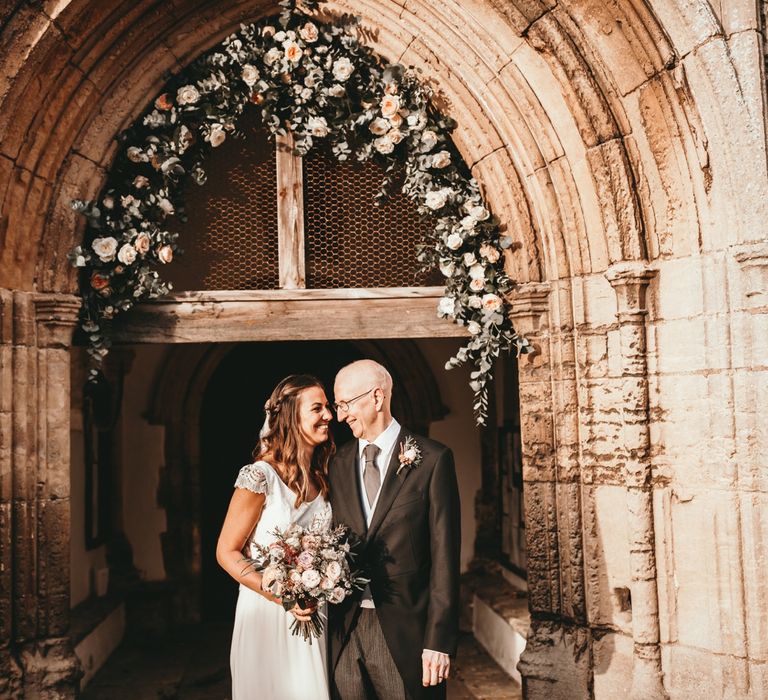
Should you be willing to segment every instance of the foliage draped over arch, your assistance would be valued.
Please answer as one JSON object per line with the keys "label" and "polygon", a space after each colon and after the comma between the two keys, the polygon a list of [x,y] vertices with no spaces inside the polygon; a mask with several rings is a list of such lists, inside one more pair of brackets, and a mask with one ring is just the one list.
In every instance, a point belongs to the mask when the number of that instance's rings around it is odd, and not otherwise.
{"label": "foliage draped over arch", "polygon": [[356,18],[345,14],[331,22],[317,21],[318,0],[303,1],[301,11],[294,0],[283,0],[279,17],[244,26],[169,80],[164,89],[135,124],[119,136],[120,148],[104,190],[96,202],[76,201],[71,205],[88,219],[84,242],[71,252],[71,261],[81,269],[82,327],[88,336],[94,376],[109,347],[111,319],[143,300],[161,297],[171,290],[160,273],[178,251],[178,234],[168,230],[169,216],[184,219],[183,185],[188,176],[200,185],[205,182],[205,160],[210,151],[229,138],[239,138],[238,121],[245,110],[256,109],[272,136],[292,132],[297,152],[305,155],[318,141],[327,143],[337,159],[376,160],[386,172],[378,197],[384,200],[396,185],[415,202],[421,215],[431,221],[431,231],[416,252],[424,268],[440,267],[447,289],[437,308],[438,315],[468,327],[470,339],[446,364],[447,369],[470,362],[475,415],[482,424],[487,414],[487,382],[491,379],[494,360],[504,351],[528,352],[528,343],[516,333],[508,316],[506,296],[514,286],[504,271],[504,250],[511,242],[483,201],[478,184],[465,166],[450,137],[456,122],[439,112],[431,101],[434,92],[412,70],[386,62],[358,39]]}

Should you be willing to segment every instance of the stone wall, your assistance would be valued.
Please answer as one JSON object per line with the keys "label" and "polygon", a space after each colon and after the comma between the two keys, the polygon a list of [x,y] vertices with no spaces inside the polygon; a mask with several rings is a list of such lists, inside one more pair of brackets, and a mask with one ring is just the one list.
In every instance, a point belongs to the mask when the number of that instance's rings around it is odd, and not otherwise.
{"label": "stone wall", "polygon": [[[768,597],[766,593],[766,427],[760,411],[768,389],[768,219],[763,5],[745,0],[566,0],[370,1],[329,3],[329,11],[349,10],[362,16],[368,39],[383,56],[420,67],[440,90],[440,101],[457,119],[456,143],[516,242],[507,264],[522,286],[512,297],[514,319],[538,348],[520,367],[532,625],[522,669],[528,698],[616,697],[739,698],[768,696]],[[53,579],[33,544],[63,531],[38,514],[68,508],[61,475],[69,467],[64,446],[67,380],[59,377],[67,340],[52,340],[44,318],[75,285],[64,255],[82,231],[66,202],[95,196],[113,159],[116,132],[133,121],[163,82],[165,71],[176,70],[244,21],[276,10],[270,3],[63,0],[16,4],[0,11],[0,287],[3,291],[2,421],[0,622],[4,639],[13,638],[14,660],[2,674],[18,686],[21,666],[27,669],[30,687],[60,687],[37,671],[57,667],[55,648],[66,624],[66,572]]]}

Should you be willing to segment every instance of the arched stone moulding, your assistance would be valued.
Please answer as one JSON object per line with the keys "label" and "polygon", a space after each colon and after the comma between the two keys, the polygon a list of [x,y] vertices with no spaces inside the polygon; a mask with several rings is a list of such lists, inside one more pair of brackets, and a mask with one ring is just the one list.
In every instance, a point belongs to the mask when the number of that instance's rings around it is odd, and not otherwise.
{"label": "arched stone moulding", "polygon": [[[767,187],[758,18],[748,2],[719,3],[717,13],[706,0],[620,0],[613,2],[498,0],[329,3],[329,11],[345,10],[361,15],[371,43],[384,56],[420,66],[439,86],[459,124],[455,140],[496,210],[521,244],[508,257],[510,274],[524,284],[514,315],[541,350],[521,365],[531,582],[534,623],[525,664],[529,697],[582,697],[592,686],[588,659],[591,636],[583,621],[596,605],[581,533],[589,540],[587,487],[596,479],[623,488],[625,474],[603,461],[612,448],[617,455],[627,434],[643,466],[631,475],[646,475],[640,413],[608,424],[602,449],[595,446],[596,381],[613,389],[611,342],[622,351],[640,330],[631,314],[616,321],[613,304],[629,287],[617,285],[615,294],[602,272],[623,260],[668,260],[714,252],[735,260],[732,280],[746,275],[744,300],[717,299],[713,304],[737,306],[737,322],[756,338],[765,337],[756,295],[745,292],[765,270],[752,252],[766,236]],[[75,276],[63,256],[79,238],[82,225],[66,205],[73,197],[94,197],[113,159],[115,133],[133,121],[169,71],[177,70],[245,21],[276,11],[275,3],[126,0],[109,4],[86,0],[42,4],[22,3],[1,15],[3,71],[0,86],[0,288],[15,289],[18,309],[26,308],[19,292],[68,293],[75,289]],[[37,397],[36,344],[21,340],[29,313],[20,311],[11,322],[13,302],[3,310],[3,328],[18,328],[15,336],[3,332],[4,383],[15,388],[4,397],[1,426],[8,438],[2,459],[15,460],[15,474],[35,473],[37,454],[26,445],[38,428],[26,399]],[[642,679],[658,683],[651,601],[635,653],[639,693]],[[628,395],[643,360],[633,346],[634,367],[620,367],[618,396]],[[647,492],[641,478],[635,486],[637,522],[647,522]],[[729,395],[735,409],[747,405],[748,393],[734,388]],[[751,452],[740,463],[745,481],[758,466]],[[649,539],[628,544],[633,556],[647,557]],[[647,578],[638,580],[648,602],[653,594]],[[542,301],[540,282],[551,286],[547,302]],[[66,571],[56,585],[66,589]]]}

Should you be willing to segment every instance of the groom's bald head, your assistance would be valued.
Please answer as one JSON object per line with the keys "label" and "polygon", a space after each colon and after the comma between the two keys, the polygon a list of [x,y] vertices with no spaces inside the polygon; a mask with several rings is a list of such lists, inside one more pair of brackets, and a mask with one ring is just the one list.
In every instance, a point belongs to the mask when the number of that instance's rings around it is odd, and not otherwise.
{"label": "groom's bald head", "polygon": [[334,385],[334,394],[336,403],[347,402],[359,396],[361,397],[350,404],[347,411],[337,411],[339,421],[346,421],[356,437],[372,440],[391,423],[391,403],[393,383],[390,373],[380,363],[367,359],[353,362],[342,368],[337,374]]}

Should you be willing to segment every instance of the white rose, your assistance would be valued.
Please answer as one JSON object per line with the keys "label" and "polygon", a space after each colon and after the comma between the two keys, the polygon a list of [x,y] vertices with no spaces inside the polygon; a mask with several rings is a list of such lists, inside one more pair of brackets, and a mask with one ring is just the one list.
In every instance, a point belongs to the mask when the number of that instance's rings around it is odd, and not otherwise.
{"label": "white rose", "polygon": [[278,48],[272,47],[264,56],[264,61],[266,65],[270,66],[277,62],[280,58],[282,54]]}
{"label": "white rose", "polygon": [[478,278],[473,278],[470,282],[470,289],[475,292],[482,291],[485,287],[485,280]]}
{"label": "white rose", "polygon": [[257,68],[250,64],[245,64],[242,69],[241,77],[244,83],[250,87],[252,87],[257,81],[259,77],[259,73]]}
{"label": "white rose", "polygon": [[295,42],[287,39],[283,44],[286,59],[294,63],[298,63],[303,55],[303,51],[299,45]]}
{"label": "white rose", "polygon": [[333,589],[335,584],[334,583],[331,579],[327,578],[322,578],[321,582],[320,583],[320,588],[327,591]]}
{"label": "white rose", "polygon": [[454,250],[458,250],[463,243],[462,237],[457,233],[451,233],[446,240],[446,245],[449,249]]}
{"label": "white rose", "polygon": [[463,255],[463,262],[466,267],[470,267],[475,264],[477,260],[473,252],[468,252]]}
{"label": "white rose", "polygon": [[488,211],[485,207],[477,205],[479,206],[474,206],[470,209],[469,214],[471,216],[477,221],[482,221],[488,219],[490,215]]}
{"label": "white rose", "polygon": [[192,104],[198,102],[200,98],[200,94],[197,88],[192,85],[186,85],[178,89],[176,98],[179,105]]}
{"label": "white rose", "polygon": [[301,577],[303,585],[308,589],[315,588],[320,583],[321,577],[320,573],[314,569],[308,569],[302,573]]}
{"label": "white rose", "polygon": [[226,138],[226,134],[221,124],[214,124],[211,129],[210,134],[208,139],[212,147],[217,147],[223,143]]}
{"label": "white rose", "polygon": [[151,241],[149,234],[142,232],[137,237],[134,243],[134,246],[138,253],[143,254],[148,252],[150,247]]}
{"label": "white rose", "polygon": [[494,312],[499,310],[502,306],[502,301],[500,297],[495,294],[489,293],[482,296],[482,307],[485,311],[489,311]]}
{"label": "white rose", "polygon": [[128,265],[132,264],[135,260],[137,256],[137,251],[132,245],[128,244],[124,244],[120,249],[117,255],[118,260],[122,263]]}
{"label": "white rose", "polygon": [[325,573],[327,577],[335,583],[340,578],[342,571],[341,565],[336,561],[332,561],[327,564]]}
{"label": "white rose", "polygon": [[451,160],[450,154],[447,150],[442,150],[433,155],[431,161],[431,166],[434,168],[441,169],[446,167],[450,164]]}
{"label": "white rose", "polygon": [[469,231],[475,228],[477,221],[470,214],[462,219],[460,223],[463,229]]}
{"label": "white rose", "polygon": [[335,79],[340,82],[346,82],[354,71],[354,67],[349,58],[343,57],[334,61],[332,71]]}
{"label": "white rose", "polygon": [[319,33],[317,27],[312,22],[308,22],[300,28],[299,33],[303,40],[309,43],[314,43],[318,38]]}
{"label": "white rose", "polygon": [[422,133],[420,150],[423,152],[429,151],[437,144],[438,140],[437,136],[433,130],[427,130]]}
{"label": "white rose", "polygon": [[312,96],[313,92],[312,91],[309,87],[306,87],[301,90],[300,95],[301,99],[305,101],[309,100]]}
{"label": "white rose", "polygon": [[482,326],[477,322],[473,320],[468,323],[467,328],[471,335],[478,335],[482,330]]}
{"label": "white rose", "polygon": [[469,307],[475,309],[480,309],[482,306],[482,301],[480,296],[473,294],[468,297],[468,303],[467,301]]}
{"label": "white rose", "polygon": [[115,204],[115,198],[111,195],[106,195],[102,200],[102,204],[104,208],[109,209],[113,209]]}
{"label": "white rose", "polygon": [[484,280],[486,275],[485,268],[482,264],[478,263],[471,266],[469,270],[469,274],[471,279],[479,279]]}
{"label": "white rose", "polygon": [[328,90],[328,94],[332,97],[338,98],[344,96],[346,92],[345,87],[339,84],[333,84]]}
{"label": "white rose", "polygon": [[158,205],[163,212],[167,215],[172,215],[175,211],[172,203],[168,199],[164,198],[160,198]]}
{"label": "white rose", "polygon": [[494,264],[500,259],[501,253],[498,248],[488,243],[483,243],[480,248],[480,255],[485,259],[492,264]]}
{"label": "white rose", "polygon": [[301,573],[295,570],[293,570],[290,575],[290,579],[295,585],[301,584],[302,580],[301,577]]}
{"label": "white rose", "polygon": [[141,149],[135,146],[132,146],[127,149],[126,154],[129,160],[135,163],[144,162],[148,161],[147,155],[143,153]]}
{"label": "white rose", "polygon": [[276,42],[281,43],[286,39],[286,32],[282,30],[275,33],[273,33],[274,38]]}
{"label": "white rose", "polygon": [[307,121],[307,128],[313,136],[320,137],[326,136],[329,132],[329,130],[326,119],[323,117],[313,117]]}
{"label": "white rose", "polygon": [[438,307],[438,316],[454,316],[455,312],[455,300],[451,297],[442,297],[439,302]]}
{"label": "white rose", "polygon": [[428,192],[425,198],[425,205],[433,210],[441,209],[447,202],[448,196],[452,191],[448,188],[442,188],[439,190],[435,190]]}
{"label": "white rose", "polygon": [[80,255],[77,255],[74,262],[74,266],[77,267],[85,267],[87,262],[85,257],[83,255],[79,254]]}
{"label": "white rose", "polygon": [[426,114],[422,111],[417,112],[413,112],[407,116],[407,122],[410,128],[416,131],[422,130],[426,125]]}
{"label": "white rose", "polygon": [[381,112],[384,117],[390,117],[397,113],[400,107],[400,98],[396,95],[385,95],[381,102]]}
{"label": "white rose", "polygon": [[443,261],[441,260],[439,267],[440,271],[444,277],[449,278],[454,274],[455,270],[455,266],[454,262],[449,260]]}
{"label": "white rose", "polygon": [[100,237],[95,239],[92,243],[92,248],[102,262],[108,262],[114,260],[117,251],[118,243],[115,238],[110,236],[111,237]]}
{"label": "white rose", "polygon": [[375,135],[380,136],[386,133],[389,129],[389,123],[384,119],[380,117],[375,118],[369,126],[369,130]]}
{"label": "white rose", "polygon": [[383,154],[388,154],[393,152],[394,148],[394,144],[388,134],[376,138],[373,143],[375,149],[379,152]]}
{"label": "white rose", "polygon": [[165,245],[158,248],[157,253],[157,257],[162,263],[167,264],[171,262],[173,258],[173,251],[170,245]]}

